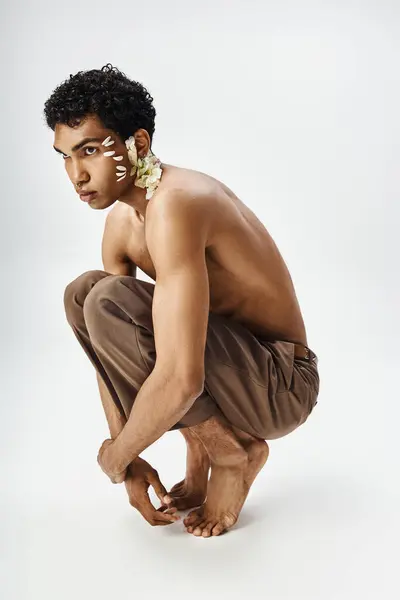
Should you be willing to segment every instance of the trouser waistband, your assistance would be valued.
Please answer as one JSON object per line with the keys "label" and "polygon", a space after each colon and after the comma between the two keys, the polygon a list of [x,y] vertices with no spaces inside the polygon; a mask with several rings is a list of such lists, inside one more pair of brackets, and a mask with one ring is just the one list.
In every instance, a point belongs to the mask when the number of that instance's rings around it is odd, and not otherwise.
{"label": "trouser waistband", "polygon": [[317,356],[316,355],[311,349],[306,346],[301,344],[295,343],[294,346],[294,356],[295,358],[299,358],[307,361],[310,362],[317,360]]}

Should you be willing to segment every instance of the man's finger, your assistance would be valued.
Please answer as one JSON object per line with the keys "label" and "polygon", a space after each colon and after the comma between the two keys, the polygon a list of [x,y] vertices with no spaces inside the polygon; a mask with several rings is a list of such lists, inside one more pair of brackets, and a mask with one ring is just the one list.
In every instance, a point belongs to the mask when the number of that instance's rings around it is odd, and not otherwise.
{"label": "man's finger", "polygon": [[177,506],[173,505],[175,506],[165,505],[163,504],[156,510],[164,513],[168,513],[170,514],[174,512],[178,511],[178,510]]}
{"label": "man's finger", "polygon": [[166,514],[158,511],[154,511],[154,512],[143,514],[146,520],[151,524],[171,524],[175,522],[181,518],[176,515],[170,514]]}
{"label": "man's finger", "polygon": [[153,521],[151,524],[151,525],[156,526],[167,526],[172,524],[174,522],[172,521]]}
{"label": "man's finger", "polygon": [[153,471],[148,474],[148,479],[160,501],[163,503],[172,504],[173,500],[168,494],[166,489],[161,482],[158,475],[157,471]]}
{"label": "man's finger", "polygon": [[161,512],[165,514],[172,514],[178,511],[178,508],[175,506],[170,507],[168,506],[162,506],[157,509],[158,512]]}
{"label": "man's finger", "polygon": [[181,517],[175,514],[171,514],[161,513],[157,511],[153,516],[154,520],[158,522],[159,523],[173,523],[180,520],[182,518]]}
{"label": "man's finger", "polygon": [[151,524],[164,524],[173,523],[181,518],[177,516],[172,514],[166,514],[155,509],[155,508],[151,502],[147,491],[144,491],[139,500],[136,496],[137,505],[136,507],[145,519]]}

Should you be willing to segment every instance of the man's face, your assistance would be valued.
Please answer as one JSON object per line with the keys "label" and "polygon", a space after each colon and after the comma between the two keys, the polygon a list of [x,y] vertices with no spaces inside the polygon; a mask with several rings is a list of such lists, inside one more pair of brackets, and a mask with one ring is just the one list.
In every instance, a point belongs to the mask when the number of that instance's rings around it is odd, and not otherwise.
{"label": "man's face", "polygon": [[[132,166],[129,161],[127,150],[125,143],[114,131],[104,128],[99,118],[95,115],[90,115],[77,126],[72,128],[65,124],[57,124],[55,130],[54,147],[61,151],[66,170],[76,192],[93,191],[98,193],[90,202],[91,208],[103,209],[112,205],[131,184],[130,170]],[[97,138],[97,141],[88,141],[84,143],[85,138]],[[79,144],[80,148],[74,148]]]}

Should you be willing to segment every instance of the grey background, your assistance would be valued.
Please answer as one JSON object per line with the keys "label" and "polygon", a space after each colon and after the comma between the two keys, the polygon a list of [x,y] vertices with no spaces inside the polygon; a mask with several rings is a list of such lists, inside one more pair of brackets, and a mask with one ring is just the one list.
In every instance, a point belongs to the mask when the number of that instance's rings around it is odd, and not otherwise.
{"label": "grey background", "polygon": [[[400,106],[399,55],[400,8],[396,1],[226,1],[112,2],[74,0],[61,3],[23,1],[1,6],[2,114],[1,306],[1,434],[0,555],[2,597],[7,600],[131,597],[192,598],[226,596],[232,599],[261,595],[276,600],[398,598],[399,480],[398,476],[399,362],[399,210]],[[289,266],[306,322],[309,344],[320,358],[321,389],[319,403],[308,422],[291,435],[270,443],[270,459],[254,484],[237,526],[229,534],[205,541],[185,533],[182,523],[153,529],[129,506],[124,486],[112,486],[96,464],[97,451],[108,434],[94,371],[65,320],[62,295],[68,282],[87,269],[102,268],[100,246],[106,211],[95,211],[80,201],[64,171],[63,161],[52,149],[53,133],[43,125],[43,103],[60,82],[76,71],[102,67],[108,61],[150,89],[158,112],[153,150],[163,161],[204,171],[224,181],[254,210],[272,234]],[[157,468],[167,488],[184,477],[185,443],[177,431],[166,434],[142,455]]]}

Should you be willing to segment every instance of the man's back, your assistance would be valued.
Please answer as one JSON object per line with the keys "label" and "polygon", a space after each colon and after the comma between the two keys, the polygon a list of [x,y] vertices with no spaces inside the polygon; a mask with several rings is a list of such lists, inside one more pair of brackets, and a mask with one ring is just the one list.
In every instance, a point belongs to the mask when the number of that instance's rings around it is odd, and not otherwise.
{"label": "man's back", "polygon": [[[293,341],[307,345],[307,339],[303,320],[289,271],[277,247],[265,227],[253,212],[223,183],[204,173],[163,164],[162,188],[177,187],[187,190],[188,194],[200,196],[205,215],[211,222],[209,238],[205,249],[210,291],[210,312],[222,314],[240,322],[259,337]],[[145,234],[145,217],[128,205],[119,201],[108,215],[105,230],[109,245],[113,246],[125,265],[125,273],[135,274],[135,265],[156,282],[156,273],[147,246]]]}

